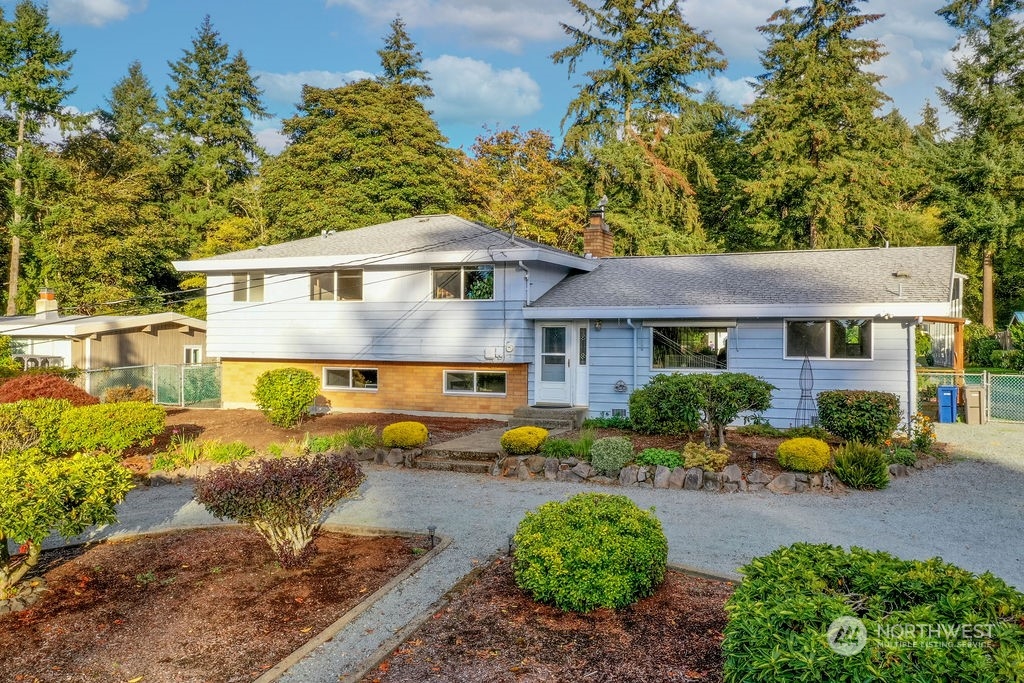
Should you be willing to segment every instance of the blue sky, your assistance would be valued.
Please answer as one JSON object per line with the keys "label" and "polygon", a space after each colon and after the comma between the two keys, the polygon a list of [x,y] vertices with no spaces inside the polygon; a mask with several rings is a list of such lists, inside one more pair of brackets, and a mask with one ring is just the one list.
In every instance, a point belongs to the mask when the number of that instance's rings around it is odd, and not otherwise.
{"label": "blue sky", "polygon": [[[486,126],[496,130],[518,125],[524,129],[541,128],[560,138],[559,124],[574,90],[565,65],[553,65],[548,56],[567,42],[558,22],[579,23],[579,17],[565,0],[182,0],[48,0],[51,23],[62,34],[66,48],[75,50],[72,81],[78,90],[66,103],[82,112],[104,106],[112,85],[126,73],[130,61],[139,60],[159,96],[167,84],[168,62],[179,59],[195,35],[203,16],[209,13],[214,26],[233,53],[241,49],[257,77],[273,119],[255,122],[261,142],[273,153],[285,144],[278,131],[279,119],[292,115],[303,82],[329,88],[379,70],[377,51],[394,15],[400,14],[423,55],[437,97],[426,103],[453,145],[468,148]],[[935,88],[944,84],[943,69],[951,67],[955,35],[933,11],[942,3],[936,0],[870,0],[860,6],[864,12],[886,14],[863,34],[881,40],[889,53],[874,69],[886,77],[881,86],[907,119],[915,123],[926,98],[938,105]],[[728,71],[700,87],[714,87],[726,101],[739,105],[751,100],[749,80],[759,72],[758,53],[766,44],[757,29],[783,0],[688,0],[681,5],[686,19],[698,29],[709,32],[731,62]],[[9,17],[14,1],[0,0]]]}

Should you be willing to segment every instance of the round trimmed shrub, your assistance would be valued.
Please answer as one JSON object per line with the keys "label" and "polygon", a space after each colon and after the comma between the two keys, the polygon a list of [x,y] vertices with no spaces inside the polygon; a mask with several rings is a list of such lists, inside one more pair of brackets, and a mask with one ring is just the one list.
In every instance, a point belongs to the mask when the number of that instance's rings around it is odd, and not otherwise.
{"label": "round trimmed shrub", "polygon": [[528,512],[518,527],[514,539],[513,571],[516,583],[536,600],[566,611],[587,612],[596,608],[616,608],[623,607],[651,594],[663,580],[667,561],[668,543],[659,521],[652,511],[639,509],[627,496],[591,493],[577,495],[564,502],[551,502],[541,505],[536,512]]}
{"label": "round trimmed shrub", "polygon": [[424,424],[414,421],[403,421],[386,426],[382,431],[382,445],[389,448],[414,448],[419,447],[427,443],[429,436],[428,429]]}
{"label": "round trimmed shrub", "polygon": [[258,407],[264,414],[272,425],[286,428],[297,426],[313,405],[319,392],[319,379],[311,372],[297,368],[283,368],[264,372],[257,378],[252,395]]}
{"label": "round trimmed shrub", "polygon": [[880,448],[852,442],[843,446],[836,451],[832,469],[837,478],[846,485],[858,489],[885,489],[889,483],[888,460]]}
{"label": "round trimmed shrub", "polygon": [[873,445],[879,444],[891,436],[900,422],[901,414],[898,396],[892,393],[873,391],[834,390],[821,392],[817,398],[819,422],[827,431],[846,441],[853,441]]}
{"label": "round trimmed shrub", "polygon": [[524,426],[511,429],[503,433],[500,442],[502,449],[507,453],[514,455],[520,455],[537,453],[548,436],[548,430],[533,426]]}
{"label": "round trimmed shrub", "polygon": [[830,449],[827,443],[816,438],[800,437],[787,440],[779,444],[777,451],[777,455],[780,465],[786,469],[804,472],[822,472],[830,461]]}
{"label": "round trimmed shrub", "polygon": [[901,464],[909,467],[914,465],[918,458],[912,449],[901,447],[896,447],[886,453],[888,460],[891,464]]}
{"label": "round trimmed shrub", "polygon": [[[849,551],[833,545],[797,543],[753,560],[739,571],[745,576],[725,606],[728,618],[723,645],[725,683],[773,683],[780,681],[1020,681],[1020,662],[1024,660],[1024,594],[989,573],[978,576],[937,558],[905,561],[890,554],[853,547]],[[865,648],[849,657],[831,650],[826,635],[838,617],[859,617],[866,630]],[[964,638],[960,626],[971,629],[972,637]]]}
{"label": "round trimmed shrub", "polygon": [[701,401],[697,386],[691,375],[673,374],[657,374],[643,387],[632,392],[629,398],[629,418],[633,429],[638,432],[652,434],[684,434],[697,430],[700,426],[700,417],[699,408]]}
{"label": "round trimmed shrub", "polygon": [[602,472],[616,472],[633,460],[633,443],[626,437],[618,436],[598,439],[591,448],[590,454],[592,467]]}

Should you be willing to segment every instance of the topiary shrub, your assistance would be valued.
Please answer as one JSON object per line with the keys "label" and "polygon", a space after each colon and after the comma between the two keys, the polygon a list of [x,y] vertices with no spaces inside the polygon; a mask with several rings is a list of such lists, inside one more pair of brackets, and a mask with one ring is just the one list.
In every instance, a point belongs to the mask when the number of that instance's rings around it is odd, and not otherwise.
{"label": "topiary shrub", "polygon": [[873,446],[850,442],[841,447],[835,452],[832,470],[838,479],[848,486],[858,489],[883,489],[887,487],[889,482],[888,460],[882,450]]}
{"label": "topiary shrub", "polygon": [[898,396],[886,392],[845,390],[822,391],[817,398],[818,415],[821,426],[834,435],[846,441],[856,441],[867,444],[877,445],[891,436],[901,420],[901,413]]}
{"label": "topiary shrub", "polygon": [[272,425],[287,428],[297,426],[312,407],[319,392],[319,379],[311,372],[296,368],[283,368],[264,372],[257,378],[252,395],[258,407],[264,414]]}
{"label": "topiary shrub", "polygon": [[502,449],[507,453],[514,455],[520,455],[538,453],[548,434],[547,429],[531,426],[524,426],[511,429],[503,433],[500,442]]}
{"label": "topiary shrub", "polygon": [[35,448],[48,456],[62,453],[62,446],[59,434],[59,425],[63,414],[73,407],[67,399],[40,398],[0,404],[0,453],[8,453]]}
{"label": "topiary shrub", "polygon": [[426,426],[419,422],[411,421],[403,421],[386,426],[382,431],[381,439],[384,446],[390,448],[414,448],[419,447],[427,443],[429,434]]}
{"label": "topiary shrub", "polygon": [[[739,570],[744,577],[725,606],[728,618],[723,645],[725,683],[772,683],[784,681],[1020,681],[1021,663],[1024,659],[1024,595],[989,573],[978,576],[938,559],[906,561],[883,552],[799,543],[760,557]],[[840,645],[848,644],[833,624],[839,617],[856,618],[863,624],[866,637],[864,649],[853,654],[840,654],[830,647],[829,635]]]}
{"label": "topiary shrub", "polygon": [[660,523],[651,511],[641,510],[627,496],[587,493],[574,496],[565,502],[552,502],[541,505],[536,512],[528,512],[518,527],[514,539],[513,572],[517,585],[538,601],[566,611],[585,612],[598,608],[620,608],[651,594],[663,580],[667,561],[668,544]]}
{"label": "topiary shrub", "polygon": [[818,439],[806,437],[800,437],[787,440],[779,444],[777,451],[778,461],[783,468],[803,472],[822,472],[829,463],[831,453],[828,444]]}
{"label": "topiary shrub", "polygon": [[128,402],[75,407],[63,412],[58,429],[58,436],[63,450],[67,452],[81,452],[102,451],[120,453],[132,446],[141,444],[164,432],[167,413],[162,406],[146,403]]}
{"label": "topiary shrub", "polygon": [[243,464],[236,462],[214,470],[195,483],[195,497],[211,514],[220,519],[228,518],[253,527],[267,542],[283,566],[292,567],[304,565],[315,552],[312,542],[319,530],[325,513],[341,500],[354,495],[365,477],[358,464],[350,458],[334,453],[309,457],[268,459]]}
{"label": "topiary shrub", "polygon": [[699,467],[709,472],[722,470],[728,463],[731,452],[726,448],[722,447],[716,451],[703,443],[692,442],[685,445],[683,451],[683,467],[688,468]]}
{"label": "topiary shrub", "polygon": [[[39,561],[43,543],[52,532],[69,539],[84,532],[92,525],[116,523],[116,507],[132,487],[132,473],[120,466],[113,455],[75,455],[68,458],[48,458],[38,453],[23,452],[0,455],[0,600],[17,593],[16,585]],[[23,548],[24,556],[16,559],[9,554],[8,541]]]}
{"label": "topiary shrub", "polygon": [[591,448],[591,464],[593,468],[605,473],[612,473],[616,472],[633,460],[633,443],[626,437],[618,436],[616,437],[608,437],[596,440]]}
{"label": "topiary shrub", "polygon": [[0,385],[0,403],[6,403],[39,398],[66,399],[74,406],[80,406],[98,404],[99,400],[60,376],[47,373],[26,373],[9,380]]}
{"label": "topiary shrub", "polygon": [[133,402],[153,402],[154,398],[154,394],[148,387],[142,386],[134,387],[126,386],[108,388],[103,395],[103,403]]}
{"label": "topiary shrub", "polygon": [[666,374],[653,376],[648,384],[632,393],[629,399],[629,421],[635,431],[648,434],[685,434],[696,430],[700,426],[699,401],[697,390],[689,375],[673,374]]}
{"label": "topiary shrub", "polygon": [[672,469],[683,466],[683,456],[677,451],[659,448],[647,448],[640,452],[635,459],[636,463],[640,465],[651,466],[656,466],[660,465]]}

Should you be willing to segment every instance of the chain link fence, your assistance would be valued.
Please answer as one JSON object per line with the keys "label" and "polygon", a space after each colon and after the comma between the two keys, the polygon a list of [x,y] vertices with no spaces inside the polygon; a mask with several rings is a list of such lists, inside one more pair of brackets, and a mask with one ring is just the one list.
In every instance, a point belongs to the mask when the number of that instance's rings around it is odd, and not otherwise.
{"label": "chain link fence", "polygon": [[989,384],[989,410],[991,419],[1024,422],[1024,375],[1020,374],[988,374]]}
{"label": "chain link fence", "polygon": [[221,364],[179,364],[175,365],[156,365],[132,366],[84,371],[82,377],[85,390],[92,395],[102,399],[108,390],[121,387],[136,388],[143,387],[153,392],[155,404],[197,407],[219,407],[221,396]]}
{"label": "chain link fence", "polygon": [[933,418],[937,418],[937,386],[960,386],[981,388],[986,393],[987,419],[1024,422],[1024,375],[1018,374],[966,373],[928,371],[917,373],[919,411]]}

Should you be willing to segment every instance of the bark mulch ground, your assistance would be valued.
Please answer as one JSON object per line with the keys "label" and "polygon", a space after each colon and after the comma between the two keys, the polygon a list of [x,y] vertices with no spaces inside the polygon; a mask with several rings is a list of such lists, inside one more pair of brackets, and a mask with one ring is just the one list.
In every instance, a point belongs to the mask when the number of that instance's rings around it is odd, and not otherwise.
{"label": "bark mulch ground", "polygon": [[252,681],[399,574],[430,545],[425,538],[379,537],[324,533],[315,541],[318,553],[307,568],[282,570],[259,535],[245,528],[228,527],[175,532],[48,552],[36,574],[44,575],[49,591],[28,610],[0,616],[0,679],[6,682],[127,681],[162,683]]}
{"label": "bark mulch ground", "polygon": [[651,596],[621,610],[600,609],[587,614],[568,613],[535,602],[514,583],[509,559],[501,558],[488,567],[445,607],[436,613],[363,679],[363,683],[420,683],[424,681],[493,682],[581,682],[649,683],[653,681],[692,681],[713,682],[722,680],[722,631],[726,622],[724,603],[733,592],[733,584],[668,571],[664,584]]}

